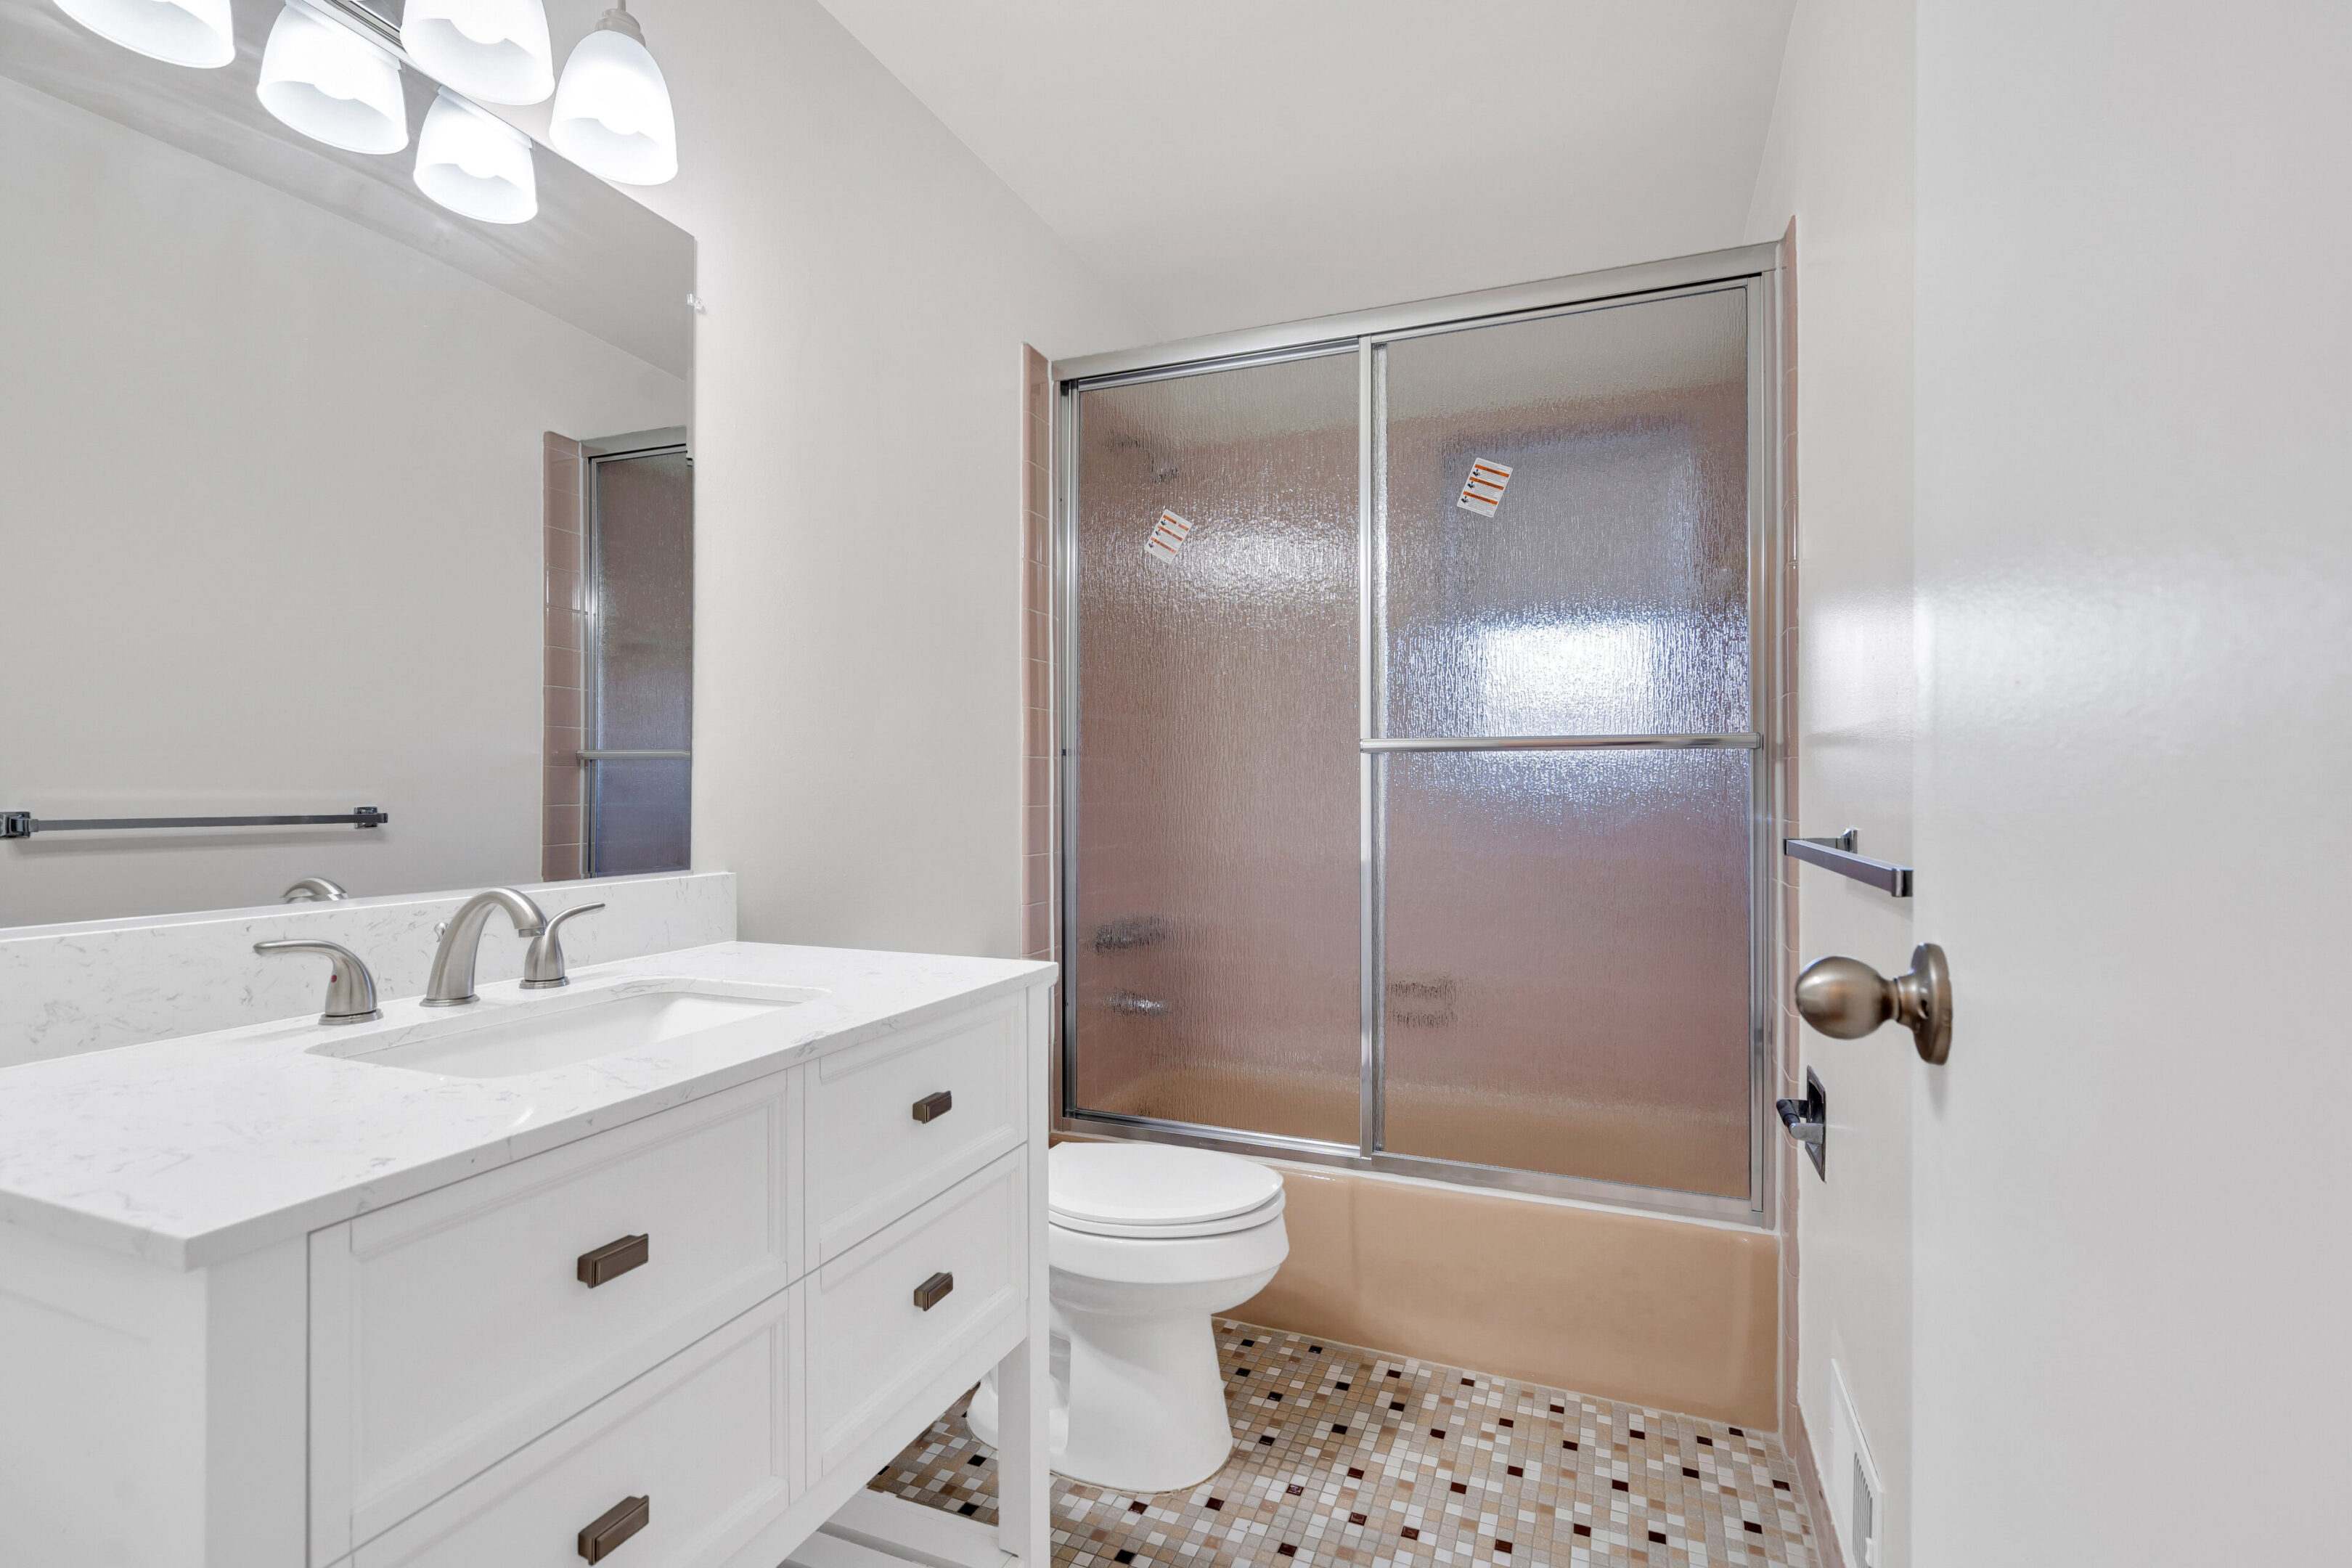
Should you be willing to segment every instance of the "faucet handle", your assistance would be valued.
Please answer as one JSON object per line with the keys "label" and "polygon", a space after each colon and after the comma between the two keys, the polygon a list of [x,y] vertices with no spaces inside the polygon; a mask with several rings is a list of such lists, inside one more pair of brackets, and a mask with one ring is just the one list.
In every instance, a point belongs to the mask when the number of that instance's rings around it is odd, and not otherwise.
{"label": "faucet handle", "polygon": [[544,989],[560,987],[569,983],[558,930],[562,923],[576,916],[605,909],[605,903],[600,902],[572,907],[548,918],[526,953],[521,988]]}
{"label": "faucet handle", "polygon": [[336,943],[316,940],[282,940],[257,942],[253,950],[257,953],[289,952],[320,952],[335,959],[323,1011],[319,1020],[321,1025],[349,1025],[380,1018],[374,979],[365,963],[354,952]]}

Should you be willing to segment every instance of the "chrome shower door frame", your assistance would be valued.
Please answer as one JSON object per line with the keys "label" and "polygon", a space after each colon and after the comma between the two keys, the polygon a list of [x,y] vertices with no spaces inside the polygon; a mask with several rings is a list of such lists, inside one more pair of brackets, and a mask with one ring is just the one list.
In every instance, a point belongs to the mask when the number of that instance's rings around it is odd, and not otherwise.
{"label": "chrome shower door frame", "polygon": [[[1781,630],[1786,624],[1782,447],[1780,248],[1764,245],[1055,363],[1050,372],[1056,392],[1053,484],[1061,871],[1059,951],[1064,958],[1057,1125],[1087,1134],[1169,1142],[1770,1228],[1776,1206],[1772,1102],[1780,1017],[1776,984],[1780,760],[1784,753]],[[1359,387],[1359,849],[1360,1126],[1355,1145],[1078,1109],[1076,1097],[1076,1001],[1066,962],[1075,952],[1079,798],[1076,531],[1079,397],[1095,388],[1349,353],[1357,355]],[[1385,889],[1385,757],[1399,751],[1739,748],[1749,752],[1749,1187],[1745,1196],[1722,1196],[1396,1153],[1382,1147],[1386,999],[1381,921]],[[1391,739],[1386,731],[1385,522],[1381,489],[1383,345],[1402,339],[1568,314],[1648,299],[1741,288],[1747,299],[1749,731],[1722,734]]]}
{"label": "chrome shower door frame", "polygon": [[584,743],[575,760],[583,773],[581,879],[594,879],[606,874],[597,862],[602,841],[599,813],[603,768],[613,763],[653,760],[686,760],[691,769],[691,749],[678,752],[617,751],[602,748],[600,699],[604,651],[603,557],[604,521],[601,467],[605,463],[668,455],[691,456],[687,428],[677,426],[583,442],[583,539],[580,589],[582,616],[582,736]]}

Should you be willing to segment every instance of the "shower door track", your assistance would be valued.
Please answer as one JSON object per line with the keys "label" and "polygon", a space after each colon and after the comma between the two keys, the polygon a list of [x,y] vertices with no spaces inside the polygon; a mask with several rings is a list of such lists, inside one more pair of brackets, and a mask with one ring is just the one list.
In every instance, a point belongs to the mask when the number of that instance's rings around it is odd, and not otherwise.
{"label": "shower door track", "polygon": [[[1194,1146],[1462,1185],[1486,1187],[1683,1218],[1769,1229],[1775,1223],[1778,1122],[1771,1110],[1780,1025],[1776,980],[1781,695],[1790,688],[1780,632],[1785,624],[1779,247],[1768,244],[1055,363],[1048,369],[1056,395],[1052,479],[1055,589],[1060,874],[1059,952],[1064,957],[1056,1120],[1070,1131]],[[1359,368],[1358,591],[1360,1061],[1360,1139],[1352,1144],[1077,1108],[1076,1092],[1076,998],[1066,961],[1075,949],[1078,837],[1076,503],[1078,397],[1082,391],[1290,360],[1354,353]],[[1375,355],[1381,344],[1405,338],[1731,286],[1748,290],[1749,626],[1750,731],[1727,733],[1405,738],[1381,736],[1385,652],[1380,646],[1382,562],[1374,464],[1379,440]],[[1383,757],[1416,752],[1583,750],[1743,750],[1750,752],[1748,1192],[1718,1195],[1400,1153],[1381,1147],[1385,1014],[1381,920],[1385,847]]]}

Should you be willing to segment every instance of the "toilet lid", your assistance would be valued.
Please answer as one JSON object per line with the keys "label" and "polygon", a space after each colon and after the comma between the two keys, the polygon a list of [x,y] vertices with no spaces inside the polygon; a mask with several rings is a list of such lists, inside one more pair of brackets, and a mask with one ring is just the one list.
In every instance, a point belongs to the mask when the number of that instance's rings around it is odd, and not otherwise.
{"label": "toilet lid", "polygon": [[1265,1223],[1281,1213],[1284,1187],[1280,1173],[1254,1161],[1210,1151],[1144,1142],[1067,1143],[1049,1151],[1049,1203],[1053,1222],[1072,1228],[1124,1236],[1193,1236],[1218,1233]]}

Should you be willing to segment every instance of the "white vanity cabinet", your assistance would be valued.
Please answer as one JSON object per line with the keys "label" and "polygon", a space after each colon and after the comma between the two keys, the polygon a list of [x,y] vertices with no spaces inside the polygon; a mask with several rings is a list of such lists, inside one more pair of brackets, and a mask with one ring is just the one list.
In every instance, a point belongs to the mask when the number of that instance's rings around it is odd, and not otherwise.
{"label": "white vanity cabinet", "polygon": [[[1047,990],[1036,983],[906,1025],[780,1054],[784,1065],[342,1219],[180,1269],[12,1224],[0,1231],[0,1563],[176,1568],[543,1568],[607,1560],[619,1568],[773,1568],[858,1494],[880,1466],[992,1364],[1025,1413],[1003,1457],[1004,1526],[993,1533],[946,1515],[908,1520],[911,1558],[1046,1566],[1044,1201]],[[850,1553],[890,1552],[894,1508],[859,1498]]]}

